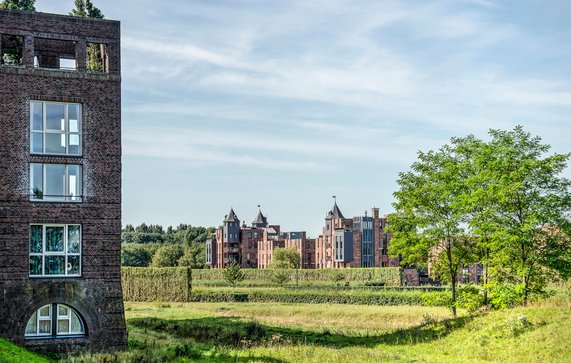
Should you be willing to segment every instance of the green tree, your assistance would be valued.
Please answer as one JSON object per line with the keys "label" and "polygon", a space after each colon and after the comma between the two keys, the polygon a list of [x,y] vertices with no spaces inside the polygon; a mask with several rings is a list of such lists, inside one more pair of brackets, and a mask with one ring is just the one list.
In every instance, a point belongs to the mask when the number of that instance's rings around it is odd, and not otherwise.
{"label": "green tree", "polygon": [[158,248],[153,256],[152,261],[152,267],[174,267],[178,266],[179,259],[183,256],[184,252],[182,245],[176,244],[169,245],[165,245]]}
{"label": "green tree", "polygon": [[294,248],[276,248],[273,252],[272,260],[269,268],[282,269],[295,269],[296,286],[300,285],[299,284],[299,270],[301,267],[301,259],[296,249]]}
{"label": "green tree", "polygon": [[122,245],[121,254],[122,266],[145,267],[149,266],[151,262],[153,254],[149,248],[143,245],[137,244],[130,244],[128,245]]}
{"label": "green tree", "polygon": [[104,16],[100,9],[99,9],[92,4],[90,0],[75,0],[75,8],[70,11],[69,15],[74,16],[80,17],[99,18],[103,20]]}
{"label": "green tree", "polygon": [[473,216],[471,222],[475,234],[479,236],[480,244],[487,253],[486,260],[490,262],[491,283],[498,285],[509,284],[516,284],[516,292],[520,292],[523,303],[527,304],[530,294],[543,292],[547,279],[555,274],[565,278],[571,276],[571,245],[569,241],[571,204],[570,181],[560,176],[565,169],[571,154],[555,154],[546,156],[550,149],[549,145],[543,144],[540,137],[531,135],[518,126],[513,131],[490,130],[491,141],[481,147],[475,161],[477,173],[473,173],[470,179],[474,186],[471,201]]}
{"label": "green tree", "polygon": [[277,270],[272,273],[271,280],[276,284],[280,286],[283,286],[289,279],[290,281],[290,275],[287,271],[283,270]]}
{"label": "green tree", "polygon": [[184,248],[184,254],[178,261],[178,266],[186,266],[190,267],[194,269],[203,269],[205,266],[205,245],[196,243]]}
{"label": "green tree", "polygon": [[235,287],[237,283],[242,282],[245,278],[245,274],[244,272],[238,264],[234,262],[232,262],[225,267],[222,272],[223,274],[224,279],[233,287]]}
{"label": "green tree", "polygon": [[35,11],[35,0],[6,0],[0,3],[0,10],[8,9],[11,10],[20,10]]}
{"label": "green tree", "polygon": [[444,282],[449,282],[451,286],[451,307],[453,315],[456,316],[456,286],[458,273],[461,267],[474,259],[475,246],[464,227],[470,219],[465,205],[468,186],[465,180],[470,169],[470,153],[464,152],[458,145],[471,141],[473,136],[466,139],[452,139],[452,146],[446,145],[436,151],[418,152],[418,161],[414,162],[409,171],[400,173],[397,182],[399,190],[394,193],[396,201],[392,204],[397,212],[389,217],[389,225],[393,235],[389,252],[394,257],[403,256],[403,263],[418,264],[429,263],[431,274],[439,276]]}

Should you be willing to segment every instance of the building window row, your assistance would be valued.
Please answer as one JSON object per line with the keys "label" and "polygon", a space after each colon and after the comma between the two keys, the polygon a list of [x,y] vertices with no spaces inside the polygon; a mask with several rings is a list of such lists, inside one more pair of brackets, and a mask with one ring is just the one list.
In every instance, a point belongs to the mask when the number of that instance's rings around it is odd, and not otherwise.
{"label": "building window row", "polygon": [[30,228],[29,255],[30,261],[30,277],[54,277],[77,276],[81,276],[81,225],[48,225],[32,224]]}

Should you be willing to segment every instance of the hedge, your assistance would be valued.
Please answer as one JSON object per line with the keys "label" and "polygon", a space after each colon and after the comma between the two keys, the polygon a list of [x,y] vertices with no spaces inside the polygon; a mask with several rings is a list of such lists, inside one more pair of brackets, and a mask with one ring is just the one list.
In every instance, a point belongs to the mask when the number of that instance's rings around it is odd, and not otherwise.
{"label": "hedge", "polygon": [[158,301],[181,302],[186,302],[190,301],[191,293],[191,269],[187,267],[152,268],[140,267],[122,267],[122,282],[123,296],[125,301]]}
{"label": "hedge", "polygon": [[[344,281],[354,282],[362,282],[369,281],[382,284],[385,286],[401,286],[402,282],[401,272],[399,267],[384,267],[382,268],[361,268],[339,269],[302,269],[298,271],[299,280],[301,283],[320,282],[329,282],[333,281],[333,274],[342,273],[345,277]],[[194,282],[219,281],[224,280],[222,273],[222,269],[194,269],[192,272]],[[269,283],[276,269],[243,269],[245,276],[245,282],[250,281],[264,281]],[[290,280],[295,281],[296,270],[284,270],[290,274]]]}
{"label": "hedge", "polygon": [[334,292],[329,291],[325,292],[313,291],[265,291],[261,290],[248,292],[231,291],[195,290],[191,297],[191,301],[198,302],[269,302],[292,303],[318,303],[341,304],[373,305],[386,306],[411,305],[426,305],[426,300],[430,295],[432,306],[436,305],[434,302],[441,300],[444,304],[446,300],[441,298],[446,292],[433,292],[427,293],[420,291],[401,291],[365,292],[352,293],[340,291]]}

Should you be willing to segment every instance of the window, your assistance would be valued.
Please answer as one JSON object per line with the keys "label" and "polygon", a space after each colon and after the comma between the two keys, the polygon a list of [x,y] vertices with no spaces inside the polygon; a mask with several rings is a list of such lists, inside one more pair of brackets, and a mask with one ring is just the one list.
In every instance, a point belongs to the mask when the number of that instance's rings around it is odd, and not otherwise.
{"label": "window", "polygon": [[30,144],[31,153],[40,154],[81,155],[81,108],[79,104],[47,102],[32,101],[30,104],[30,129],[31,131]]}
{"label": "window", "polygon": [[79,314],[72,307],[62,304],[50,304],[42,307],[35,312],[29,320],[25,329],[25,337],[53,337],[85,335],[85,331],[84,324]]}
{"label": "window", "polygon": [[30,199],[34,201],[61,201],[80,202],[82,199],[82,169],[81,165],[69,164],[47,164],[31,163],[30,172]]}
{"label": "window", "polygon": [[30,225],[30,232],[29,248],[30,256],[30,276],[34,277],[45,276],[53,277],[76,276],[81,276],[81,225]]}

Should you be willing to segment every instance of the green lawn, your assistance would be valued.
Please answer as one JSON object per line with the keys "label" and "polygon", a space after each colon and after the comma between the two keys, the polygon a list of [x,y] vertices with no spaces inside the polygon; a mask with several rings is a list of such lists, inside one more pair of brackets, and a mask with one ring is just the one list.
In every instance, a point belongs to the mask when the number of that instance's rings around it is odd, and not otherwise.
{"label": "green lawn", "polygon": [[[567,295],[540,302],[533,306],[471,315],[461,312],[459,318],[453,320],[449,311],[442,307],[258,303],[126,303],[130,347],[129,352],[114,354],[78,355],[67,357],[67,362],[188,362],[192,361],[213,362],[267,362],[271,363],[294,362],[565,362],[571,362],[571,298]],[[0,340],[0,362],[39,362],[46,361]]]}
{"label": "green lawn", "polygon": [[48,362],[48,359],[28,351],[24,349],[10,343],[0,338],[0,362],[29,363],[41,363]]}

